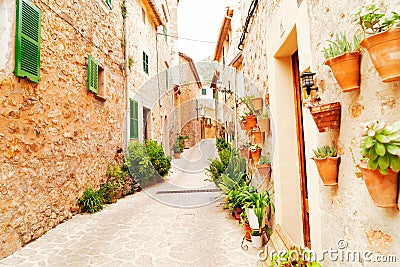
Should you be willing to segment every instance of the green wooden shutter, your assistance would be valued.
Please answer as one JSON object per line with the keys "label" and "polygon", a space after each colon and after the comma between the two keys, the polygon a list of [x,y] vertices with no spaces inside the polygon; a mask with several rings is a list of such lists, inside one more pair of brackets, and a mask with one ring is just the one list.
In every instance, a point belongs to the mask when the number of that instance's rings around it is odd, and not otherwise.
{"label": "green wooden shutter", "polygon": [[169,80],[168,69],[165,70],[166,80],[166,88],[168,91],[169,85]]}
{"label": "green wooden shutter", "polygon": [[149,74],[148,60],[148,56],[143,50],[143,71],[147,74]]}
{"label": "green wooden shutter", "polygon": [[207,93],[207,92],[206,88],[202,88],[202,95],[206,95]]}
{"label": "green wooden shutter", "polygon": [[17,0],[16,27],[15,63],[15,68],[14,72],[16,76],[23,77],[27,77],[34,82],[39,83],[40,79],[40,53],[41,31],[41,21],[42,11],[34,5],[29,0]]}
{"label": "green wooden shutter", "polygon": [[97,94],[98,92],[98,64],[96,60],[92,57],[89,54],[88,57],[88,80],[87,82],[88,90],[93,92]]}
{"label": "green wooden shutter", "polygon": [[130,99],[130,138],[138,138],[138,102],[132,99]]}
{"label": "green wooden shutter", "polygon": [[111,10],[112,8],[112,0],[105,0],[106,4],[108,5]]}

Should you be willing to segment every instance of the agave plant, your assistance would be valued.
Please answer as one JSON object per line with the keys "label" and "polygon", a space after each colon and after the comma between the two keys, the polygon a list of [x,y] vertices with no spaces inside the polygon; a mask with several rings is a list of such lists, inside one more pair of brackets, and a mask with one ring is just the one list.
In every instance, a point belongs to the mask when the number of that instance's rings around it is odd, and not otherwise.
{"label": "agave plant", "polygon": [[337,151],[335,147],[334,146],[324,145],[319,147],[315,150],[313,150],[313,152],[316,158],[324,158],[329,156],[330,157],[336,157],[337,155]]}

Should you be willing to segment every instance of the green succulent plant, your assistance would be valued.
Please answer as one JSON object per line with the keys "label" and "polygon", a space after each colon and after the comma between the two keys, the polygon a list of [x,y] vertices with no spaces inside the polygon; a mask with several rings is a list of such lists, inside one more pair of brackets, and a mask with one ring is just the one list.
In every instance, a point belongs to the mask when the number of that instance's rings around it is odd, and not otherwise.
{"label": "green succulent plant", "polygon": [[352,42],[348,41],[345,33],[340,33],[342,34],[336,34],[336,36],[335,40],[328,40],[326,41],[330,43],[329,44],[328,46],[323,48],[324,57],[326,58],[330,58],[338,56],[346,52],[350,52],[358,50],[360,45],[361,40],[361,36],[357,34],[353,36],[353,40]]}
{"label": "green succulent plant", "polygon": [[317,148],[318,149],[313,150],[313,152],[316,158],[324,158],[329,156],[330,157],[336,157],[337,155],[337,151],[335,147],[335,146],[324,145]]}

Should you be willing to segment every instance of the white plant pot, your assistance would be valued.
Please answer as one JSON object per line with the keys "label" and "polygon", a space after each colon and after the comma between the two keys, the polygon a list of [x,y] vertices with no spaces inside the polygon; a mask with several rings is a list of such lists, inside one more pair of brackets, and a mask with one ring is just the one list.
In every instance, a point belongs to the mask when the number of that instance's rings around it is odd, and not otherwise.
{"label": "white plant pot", "polygon": [[248,208],[246,213],[247,215],[248,220],[251,228],[254,229],[259,229],[260,227],[258,221],[258,219],[254,212],[253,208]]}
{"label": "white plant pot", "polygon": [[251,236],[252,245],[254,248],[258,248],[262,247],[262,237],[260,236]]}

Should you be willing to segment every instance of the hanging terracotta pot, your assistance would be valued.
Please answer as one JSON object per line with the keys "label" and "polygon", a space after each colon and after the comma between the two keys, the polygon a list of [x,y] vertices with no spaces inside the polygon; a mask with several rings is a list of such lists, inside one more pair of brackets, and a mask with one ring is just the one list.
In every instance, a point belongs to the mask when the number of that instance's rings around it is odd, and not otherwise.
{"label": "hanging terracotta pot", "polygon": [[256,167],[258,170],[261,176],[265,178],[269,178],[270,177],[271,165],[269,164],[260,164],[256,165]]}
{"label": "hanging terracotta pot", "polygon": [[378,170],[373,170],[369,169],[366,163],[359,163],[358,167],[363,175],[367,188],[376,206],[384,208],[397,207],[398,183],[398,172],[395,172],[389,169],[386,175],[381,174]]}
{"label": "hanging terracotta pot", "polygon": [[336,80],[341,87],[343,92],[349,92],[359,90],[360,64],[359,65],[360,58],[360,54],[357,50],[356,52],[346,52],[343,54],[332,58],[328,58],[324,63],[330,67]]}
{"label": "hanging terracotta pot", "polygon": [[340,128],[341,110],[341,106],[340,102],[336,102],[334,103],[330,103],[312,107],[310,107],[310,111],[316,124],[318,128],[319,132],[324,132],[329,130],[338,129]]}
{"label": "hanging terracotta pot", "polygon": [[324,186],[326,186],[337,185],[338,181],[338,175],[339,157],[334,157],[316,158],[314,157],[312,158],[316,164],[318,171]]}
{"label": "hanging terracotta pot", "polygon": [[242,130],[246,130],[245,123],[244,121],[240,121],[240,127]]}
{"label": "hanging terracotta pot", "polygon": [[248,159],[249,159],[250,155],[250,152],[248,148],[239,148],[240,153],[243,158]]}
{"label": "hanging terracotta pot", "polygon": [[359,44],[367,49],[370,55],[373,64],[382,79],[382,82],[389,82],[396,81],[400,80],[400,28],[393,27],[388,30],[384,32],[376,34],[364,39],[364,40]]}
{"label": "hanging terracotta pot", "polygon": [[263,143],[263,139],[262,132],[260,131],[253,131],[252,133],[253,139],[255,144],[261,144]]}
{"label": "hanging terracotta pot", "polygon": [[250,131],[251,129],[257,125],[257,120],[255,115],[250,115],[246,116],[246,121],[244,122],[246,131]]}
{"label": "hanging terracotta pot", "polygon": [[261,149],[256,149],[255,151],[251,151],[251,157],[255,163],[258,162],[261,156]]}
{"label": "hanging terracotta pot", "polygon": [[270,128],[270,122],[269,118],[258,118],[257,121],[258,126],[261,132],[269,132]]}
{"label": "hanging terracotta pot", "polygon": [[262,98],[252,98],[251,101],[253,106],[256,111],[264,109],[263,108],[263,102]]}

